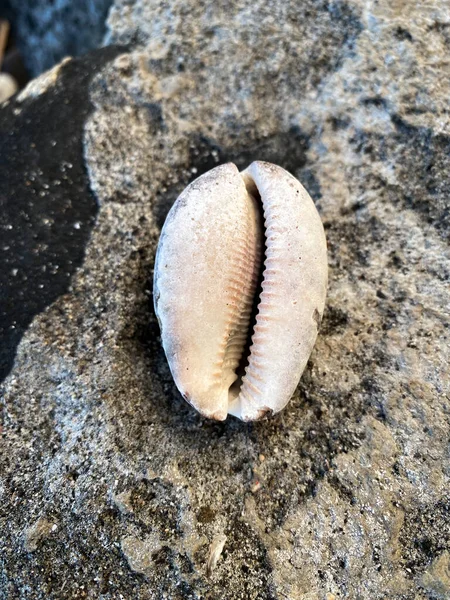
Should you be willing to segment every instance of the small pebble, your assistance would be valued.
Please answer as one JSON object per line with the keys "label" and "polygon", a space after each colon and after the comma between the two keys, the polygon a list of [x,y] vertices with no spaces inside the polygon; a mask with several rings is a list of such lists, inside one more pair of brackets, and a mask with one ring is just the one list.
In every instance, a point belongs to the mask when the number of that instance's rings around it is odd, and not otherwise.
{"label": "small pebble", "polygon": [[260,490],[261,486],[261,485],[260,481],[256,480],[252,485],[250,489],[252,493],[255,493]]}
{"label": "small pebble", "polygon": [[18,91],[18,85],[16,81],[10,74],[6,73],[0,73],[0,103],[4,102]]}
{"label": "small pebble", "polygon": [[207,576],[209,577],[215,568],[220,557],[222,553],[227,537],[222,534],[215,537],[210,545],[209,554],[207,562]]}

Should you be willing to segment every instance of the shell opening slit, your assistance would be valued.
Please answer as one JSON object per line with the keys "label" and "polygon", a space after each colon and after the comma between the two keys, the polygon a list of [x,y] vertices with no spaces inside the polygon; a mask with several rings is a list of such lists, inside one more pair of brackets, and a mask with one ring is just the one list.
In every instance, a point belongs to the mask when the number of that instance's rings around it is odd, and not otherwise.
{"label": "shell opening slit", "polygon": [[241,402],[240,393],[245,375],[250,363],[252,340],[255,330],[264,274],[264,266],[266,254],[266,245],[263,203],[258,190],[253,181],[248,178],[245,182],[247,192],[249,196],[249,210],[255,221],[255,231],[250,230],[246,244],[252,248],[247,250],[247,258],[251,265],[250,271],[252,279],[251,292],[248,303],[244,306],[241,314],[240,323],[242,330],[237,336],[239,340],[240,350],[239,361],[234,370],[236,378],[228,390],[228,413],[238,416],[241,410]]}
{"label": "shell opening slit", "polygon": [[313,202],[300,182],[282,168],[270,163],[255,161],[241,173],[232,163],[219,166],[199,177],[184,190],[170,210],[161,233],[155,262],[154,293],[155,311],[160,325],[162,342],[174,380],[183,397],[206,417],[224,421],[229,413],[247,422],[281,411],[294,392],[312,350],[324,307],[327,281],[326,241],[321,221]]}

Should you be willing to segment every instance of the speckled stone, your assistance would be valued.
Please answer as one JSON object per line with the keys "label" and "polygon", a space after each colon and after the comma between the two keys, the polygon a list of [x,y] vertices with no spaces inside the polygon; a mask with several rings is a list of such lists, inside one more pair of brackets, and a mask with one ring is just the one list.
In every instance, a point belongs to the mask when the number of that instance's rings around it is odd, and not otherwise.
{"label": "speckled stone", "polygon": [[[107,43],[130,46],[97,68],[95,76],[84,80],[91,108],[80,132],[89,186],[99,206],[89,237],[79,241],[85,257],[70,279],[70,287],[32,320],[19,345],[14,365],[3,386],[3,438],[0,456],[0,588],[4,598],[48,599],[59,598],[144,599],[435,600],[445,587],[450,546],[449,461],[449,218],[450,151],[447,3],[365,2],[243,2],[188,5],[118,0],[109,17]],[[160,228],[175,197],[195,176],[228,159],[243,167],[253,159],[272,161],[290,170],[308,188],[324,221],[329,245],[330,275],[328,302],[317,343],[295,396],[285,411],[267,421],[248,425],[231,419],[222,424],[203,419],[181,399],[169,373],[152,308],[152,268]],[[39,518],[59,525],[30,552],[24,546],[24,534]],[[212,542],[227,536],[219,561],[208,578],[207,564]],[[31,97],[20,105],[22,124],[39,100]],[[54,98],[53,87],[38,98]]]}

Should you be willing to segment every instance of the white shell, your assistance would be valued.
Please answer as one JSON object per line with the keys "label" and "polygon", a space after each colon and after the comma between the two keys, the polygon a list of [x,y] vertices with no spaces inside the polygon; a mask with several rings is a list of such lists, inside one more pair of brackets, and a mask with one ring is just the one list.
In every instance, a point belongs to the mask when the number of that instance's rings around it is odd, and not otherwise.
{"label": "white shell", "polygon": [[[155,264],[154,299],[163,345],[174,380],[183,397],[205,416],[221,421],[231,414],[245,421],[255,420],[283,409],[293,394],[313,348],[324,307],[327,281],[326,241],[322,224],[313,202],[299,181],[282,168],[270,163],[255,161],[242,173],[231,163],[215,168],[198,178],[185,189],[171,208],[161,233]],[[241,381],[235,374],[246,343],[262,260],[264,260],[264,270],[248,365]],[[261,204],[265,224],[261,223]]]}

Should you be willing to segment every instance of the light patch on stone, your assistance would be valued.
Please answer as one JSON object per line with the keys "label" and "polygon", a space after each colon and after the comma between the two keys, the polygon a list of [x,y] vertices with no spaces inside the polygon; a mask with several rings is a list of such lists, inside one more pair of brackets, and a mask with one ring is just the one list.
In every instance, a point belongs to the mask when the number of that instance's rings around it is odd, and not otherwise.
{"label": "light patch on stone", "polygon": [[62,67],[72,60],[71,57],[66,57],[57,65],[30,82],[17,97],[17,102],[22,102],[29,98],[36,98],[46,91],[55,84],[59,76],[59,73]]}
{"label": "light patch on stone", "polygon": [[211,544],[209,549],[209,553],[207,563],[207,575],[210,576],[215,568],[220,557],[222,553],[227,537],[222,534],[214,538]]}
{"label": "light patch on stone", "polygon": [[34,524],[27,528],[24,532],[24,546],[26,551],[31,552],[35,551],[43,540],[53,531],[57,529],[56,523],[49,521],[44,518],[39,518]]}
{"label": "light patch on stone", "polygon": [[114,503],[117,507],[121,513],[132,513],[133,509],[131,501],[131,491],[126,491],[121,493],[114,496],[113,499]]}
{"label": "light patch on stone", "polygon": [[121,542],[121,547],[124,554],[132,571],[144,574],[147,574],[153,567],[153,556],[161,549],[162,545],[157,535],[153,533],[145,537],[145,540],[141,540],[133,536],[124,537]]}

